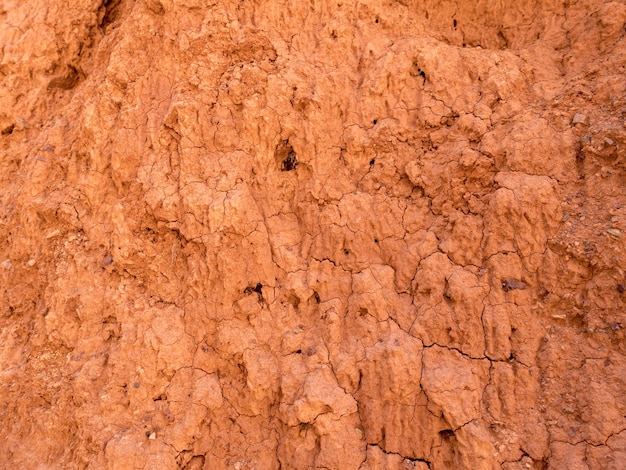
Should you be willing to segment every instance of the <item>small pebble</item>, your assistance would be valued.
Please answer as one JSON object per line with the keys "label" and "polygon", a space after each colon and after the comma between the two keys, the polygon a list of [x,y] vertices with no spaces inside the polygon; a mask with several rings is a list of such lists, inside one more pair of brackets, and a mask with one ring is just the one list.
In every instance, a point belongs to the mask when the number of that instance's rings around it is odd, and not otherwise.
{"label": "small pebble", "polygon": [[620,238],[622,235],[621,231],[616,229],[607,229],[606,232],[611,235],[617,238]]}
{"label": "small pebble", "polygon": [[149,435],[148,439],[153,440],[157,439],[156,438],[156,434],[157,433],[153,432]]}
{"label": "small pebble", "polygon": [[105,257],[103,261],[102,262],[102,266],[104,267],[113,263],[113,257],[109,255],[110,256]]}
{"label": "small pebble", "polygon": [[36,263],[35,259],[30,259],[27,264],[31,267],[35,265]]}
{"label": "small pebble", "polygon": [[522,282],[512,279],[507,279],[502,282],[502,289],[505,291],[509,291],[515,289],[524,290],[526,289],[526,285]]}
{"label": "small pebble", "polygon": [[576,113],[573,117],[572,120],[572,124],[576,124],[583,123],[586,121],[586,117],[584,114],[580,113]]}
{"label": "small pebble", "polygon": [[61,231],[58,229],[56,229],[46,235],[45,239],[50,239],[55,237],[61,234]]}
{"label": "small pebble", "polygon": [[1,263],[2,268],[6,269],[10,269],[12,266],[12,264],[9,259],[5,260]]}
{"label": "small pebble", "polygon": [[620,283],[621,284],[617,284],[616,288],[619,293],[623,293],[626,292],[626,287],[625,285]]}
{"label": "small pebble", "polygon": [[615,144],[615,142],[610,138],[606,137],[604,140],[605,144],[608,144],[606,145],[611,146]]}

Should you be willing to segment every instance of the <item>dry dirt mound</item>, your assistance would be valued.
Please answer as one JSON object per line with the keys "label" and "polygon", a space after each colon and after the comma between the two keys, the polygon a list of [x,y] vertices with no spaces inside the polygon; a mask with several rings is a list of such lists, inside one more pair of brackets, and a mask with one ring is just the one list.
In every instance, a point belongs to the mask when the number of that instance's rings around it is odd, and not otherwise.
{"label": "dry dirt mound", "polygon": [[507,469],[623,469],[626,461],[626,31],[626,2],[605,0],[397,1],[26,0],[4,0],[0,7],[0,456],[2,468],[39,469]]}

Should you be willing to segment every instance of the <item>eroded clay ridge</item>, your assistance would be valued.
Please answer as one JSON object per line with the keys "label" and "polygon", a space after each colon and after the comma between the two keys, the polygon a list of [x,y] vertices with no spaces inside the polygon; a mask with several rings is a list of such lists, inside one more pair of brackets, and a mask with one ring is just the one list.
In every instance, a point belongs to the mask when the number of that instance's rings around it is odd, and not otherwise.
{"label": "eroded clay ridge", "polygon": [[533,469],[623,469],[626,461],[626,318],[625,1],[398,1],[4,0],[0,6],[0,457],[1,467],[27,469]]}

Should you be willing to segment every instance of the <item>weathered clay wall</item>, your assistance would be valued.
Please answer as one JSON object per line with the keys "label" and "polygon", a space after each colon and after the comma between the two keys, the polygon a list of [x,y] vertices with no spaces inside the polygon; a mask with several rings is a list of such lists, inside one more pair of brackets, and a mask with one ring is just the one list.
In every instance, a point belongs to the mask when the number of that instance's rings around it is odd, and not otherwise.
{"label": "weathered clay wall", "polygon": [[597,0],[389,1],[31,0],[4,0],[0,6],[0,458],[4,468],[213,469],[623,469],[626,461],[626,152],[626,2]]}

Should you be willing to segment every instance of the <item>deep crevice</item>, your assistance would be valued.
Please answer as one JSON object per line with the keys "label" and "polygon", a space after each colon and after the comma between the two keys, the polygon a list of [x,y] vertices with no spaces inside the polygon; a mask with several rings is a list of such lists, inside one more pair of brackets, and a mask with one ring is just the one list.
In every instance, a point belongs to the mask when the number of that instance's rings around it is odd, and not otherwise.
{"label": "deep crevice", "polygon": [[120,18],[121,14],[121,10],[122,0],[104,0],[101,6],[102,12],[102,17],[99,23],[99,27],[105,31],[107,30],[108,26],[112,24]]}

